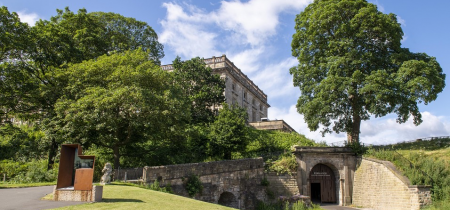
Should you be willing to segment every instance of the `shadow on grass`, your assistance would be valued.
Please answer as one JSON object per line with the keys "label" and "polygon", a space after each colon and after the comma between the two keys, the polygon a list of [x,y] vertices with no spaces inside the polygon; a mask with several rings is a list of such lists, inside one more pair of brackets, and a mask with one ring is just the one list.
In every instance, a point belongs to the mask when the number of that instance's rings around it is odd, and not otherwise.
{"label": "shadow on grass", "polygon": [[144,201],[136,199],[131,199],[115,198],[109,198],[111,199],[107,198],[109,199],[102,199],[102,202],[107,202],[111,203],[116,202],[130,202],[141,203]]}

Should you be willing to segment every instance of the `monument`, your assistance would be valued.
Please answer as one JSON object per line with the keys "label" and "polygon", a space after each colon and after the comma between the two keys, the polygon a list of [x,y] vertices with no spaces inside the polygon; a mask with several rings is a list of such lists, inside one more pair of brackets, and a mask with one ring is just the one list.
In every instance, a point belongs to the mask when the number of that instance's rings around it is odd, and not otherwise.
{"label": "monument", "polygon": [[59,168],[57,184],[54,190],[54,201],[77,201],[94,202],[101,201],[102,199],[103,186],[93,186],[93,179],[95,160],[95,156],[88,156],[82,155],[82,147],[78,144],[62,144],[61,151]]}
{"label": "monument", "polygon": [[102,171],[102,173],[104,173],[101,179],[100,184],[105,185],[105,184],[109,184],[111,179],[110,176],[111,178],[112,171],[112,167],[110,163],[108,163],[110,162],[106,163]]}

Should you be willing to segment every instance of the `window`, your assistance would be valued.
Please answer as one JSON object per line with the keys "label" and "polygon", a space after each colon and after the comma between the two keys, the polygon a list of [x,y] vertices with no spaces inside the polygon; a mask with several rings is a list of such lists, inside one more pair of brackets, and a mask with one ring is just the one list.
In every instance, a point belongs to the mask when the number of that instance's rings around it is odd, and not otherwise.
{"label": "window", "polygon": [[232,86],[232,90],[235,91],[236,88],[234,87],[236,86],[233,82]]}
{"label": "window", "polygon": [[248,93],[244,92],[243,97],[245,100],[247,98],[247,94]]}
{"label": "window", "polygon": [[256,103],[255,99],[252,99],[252,104],[255,105],[256,105]]}

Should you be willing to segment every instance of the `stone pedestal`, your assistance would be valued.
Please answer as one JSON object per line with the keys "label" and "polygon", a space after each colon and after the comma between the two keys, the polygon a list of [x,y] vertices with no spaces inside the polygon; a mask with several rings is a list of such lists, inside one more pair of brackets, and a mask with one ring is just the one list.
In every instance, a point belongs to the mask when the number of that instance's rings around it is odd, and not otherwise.
{"label": "stone pedestal", "polygon": [[54,200],[57,201],[73,201],[94,202],[98,202],[102,201],[103,187],[104,186],[92,186],[92,190],[74,190],[73,187],[62,188],[56,189],[55,185],[54,192]]}

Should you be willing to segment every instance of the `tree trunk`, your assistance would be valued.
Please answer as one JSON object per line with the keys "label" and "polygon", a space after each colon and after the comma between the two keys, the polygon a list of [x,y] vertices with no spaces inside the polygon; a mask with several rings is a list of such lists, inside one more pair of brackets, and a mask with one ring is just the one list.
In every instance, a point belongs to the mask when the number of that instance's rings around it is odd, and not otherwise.
{"label": "tree trunk", "polygon": [[354,143],[359,143],[359,136],[360,132],[361,118],[358,114],[354,114],[356,115],[353,115],[353,119],[352,130],[350,133],[347,133],[347,141],[349,144]]}
{"label": "tree trunk", "polygon": [[114,154],[114,168],[117,169],[120,167],[120,159],[119,146],[114,146],[113,150]]}
{"label": "tree trunk", "polygon": [[47,170],[48,170],[52,169],[55,161],[56,153],[57,155],[58,145],[56,141],[53,137],[51,140],[51,141],[48,153],[48,161]]}

